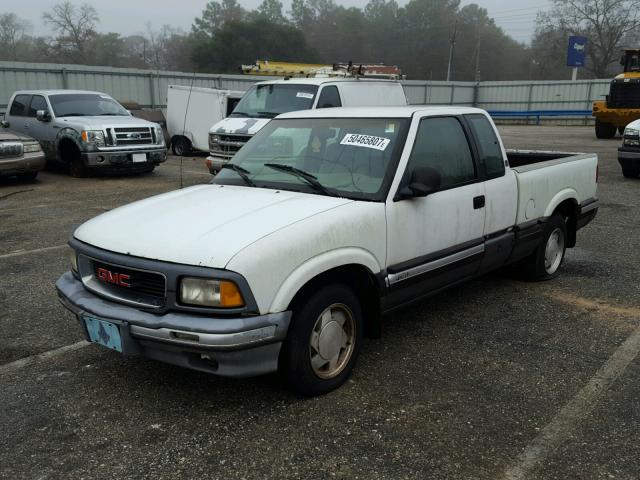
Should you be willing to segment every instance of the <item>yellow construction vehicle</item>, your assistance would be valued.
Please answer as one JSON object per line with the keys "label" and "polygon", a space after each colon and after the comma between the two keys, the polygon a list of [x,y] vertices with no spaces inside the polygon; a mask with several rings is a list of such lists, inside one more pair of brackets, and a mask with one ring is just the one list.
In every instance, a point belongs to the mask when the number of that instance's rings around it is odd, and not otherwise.
{"label": "yellow construction vehicle", "polygon": [[257,60],[255,64],[251,65],[242,65],[241,70],[243,74],[251,75],[272,76],[299,77],[315,77],[319,76],[326,77],[354,76],[388,78],[400,79],[404,78],[400,69],[396,66],[392,66],[381,64],[357,64],[352,62],[332,64],[310,64]]}
{"label": "yellow construction vehicle", "polygon": [[625,49],[620,63],[624,66],[624,73],[617,76],[612,80],[609,94],[604,101],[594,101],[592,113],[596,120],[595,130],[597,138],[609,139],[614,137],[617,131],[621,133],[630,122],[640,118],[640,48]]}

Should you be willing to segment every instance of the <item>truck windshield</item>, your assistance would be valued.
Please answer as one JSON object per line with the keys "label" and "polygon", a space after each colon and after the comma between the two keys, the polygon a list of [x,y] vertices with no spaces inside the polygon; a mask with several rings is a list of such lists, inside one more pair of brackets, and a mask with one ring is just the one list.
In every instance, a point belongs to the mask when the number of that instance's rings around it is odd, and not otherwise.
{"label": "truck windshield", "polygon": [[234,110],[231,116],[236,117],[253,117],[272,118],[280,114],[293,111],[311,109],[318,87],[314,85],[296,84],[263,84],[253,86],[242,98]]}
{"label": "truck windshield", "polygon": [[406,135],[409,119],[399,118],[315,118],[311,119],[276,119],[259,131],[232,159],[232,164],[240,168],[251,183],[242,178],[230,168],[222,170],[212,181],[216,184],[243,185],[320,194],[330,194],[348,198],[383,202],[393,177]]}
{"label": "truck windshield", "polygon": [[128,112],[118,103],[107,95],[93,94],[57,94],[48,96],[56,117],[75,116],[130,116]]}

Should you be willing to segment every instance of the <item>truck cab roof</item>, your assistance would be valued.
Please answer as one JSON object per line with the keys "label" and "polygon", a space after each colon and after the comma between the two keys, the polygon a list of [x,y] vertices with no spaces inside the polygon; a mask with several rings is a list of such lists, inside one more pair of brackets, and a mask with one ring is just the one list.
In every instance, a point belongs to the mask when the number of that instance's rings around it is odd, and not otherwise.
{"label": "truck cab roof", "polygon": [[418,113],[425,113],[433,115],[460,115],[464,114],[477,113],[486,115],[485,111],[481,109],[471,107],[411,105],[409,106],[386,106],[364,107],[328,108],[292,112],[281,114],[276,118],[356,118],[360,117],[367,118],[409,118]]}
{"label": "truck cab roof", "polygon": [[388,79],[368,78],[342,77],[324,77],[302,78],[293,77],[291,78],[285,78],[263,81],[262,81],[257,84],[303,84],[320,86],[329,83],[333,84],[336,83],[352,83],[356,82],[373,83],[379,83],[398,84],[397,80]]}
{"label": "truck cab roof", "polygon": [[86,94],[109,95],[103,92],[84,90],[53,89],[49,89],[47,90],[20,90],[15,92],[14,95],[35,95],[33,94],[42,95],[70,94]]}

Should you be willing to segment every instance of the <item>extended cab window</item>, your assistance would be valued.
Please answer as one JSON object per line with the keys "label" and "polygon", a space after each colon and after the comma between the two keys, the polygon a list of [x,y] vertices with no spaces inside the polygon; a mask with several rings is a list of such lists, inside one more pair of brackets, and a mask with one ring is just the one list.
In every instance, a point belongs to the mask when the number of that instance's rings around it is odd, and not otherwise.
{"label": "extended cab window", "polygon": [[317,108],[324,108],[341,107],[342,105],[337,87],[335,86],[325,86],[322,90],[318,101]]}
{"label": "extended cab window", "polygon": [[28,112],[28,116],[32,117],[36,117],[37,111],[40,110],[48,110],[47,104],[45,98],[39,95],[34,95],[31,100],[30,106]]}
{"label": "extended cab window", "polygon": [[472,129],[480,151],[480,160],[484,166],[488,178],[496,178],[505,175],[505,166],[502,151],[498,139],[490,122],[484,115],[475,114],[466,116]]}
{"label": "extended cab window", "polygon": [[441,190],[446,189],[471,182],[477,178],[471,151],[465,134],[461,124],[456,118],[450,117],[424,118],[420,124],[413,149],[408,163],[407,172],[412,171],[416,166],[433,168],[441,174]]}
{"label": "extended cab window", "polygon": [[27,108],[29,103],[30,97],[29,95],[17,95],[14,99],[10,109],[9,116],[26,116],[27,112]]}

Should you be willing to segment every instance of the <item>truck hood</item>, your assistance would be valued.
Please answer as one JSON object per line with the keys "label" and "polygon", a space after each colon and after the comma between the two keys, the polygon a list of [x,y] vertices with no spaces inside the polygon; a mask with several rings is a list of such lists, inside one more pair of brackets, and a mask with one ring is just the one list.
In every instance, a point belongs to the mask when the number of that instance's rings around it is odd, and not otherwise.
{"label": "truck hood", "polygon": [[100,130],[106,127],[135,126],[149,126],[154,125],[152,122],[131,116],[80,116],[78,117],[67,117],[57,118],[55,122],[60,122],[65,123],[72,127],[82,130],[88,130],[93,129]]}
{"label": "truck hood", "polygon": [[226,134],[230,134],[253,135],[265,126],[272,119],[268,118],[259,118],[237,117],[227,117],[212,126],[208,133]]}
{"label": "truck hood", "polygon": [[76,239],[99,248],[118,253],[151,259],[191,265],[224,268],[236,253],[263,237],[294,223],[326,211],[353,202],[347,199],[302,193],[236,186],[201,185],[156,196],[118,208],[97,217],[80,226],[73,235]]}

